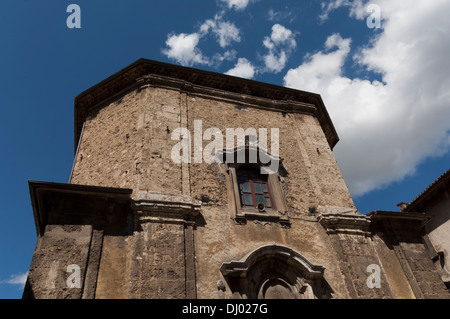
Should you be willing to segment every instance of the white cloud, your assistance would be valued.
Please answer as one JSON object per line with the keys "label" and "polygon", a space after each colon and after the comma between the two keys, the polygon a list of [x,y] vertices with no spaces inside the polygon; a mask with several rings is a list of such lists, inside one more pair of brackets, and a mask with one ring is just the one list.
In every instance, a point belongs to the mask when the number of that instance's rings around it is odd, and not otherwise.
{"label": "white cloud", "polygon": [[162,50],[162,53],[166,55],[166,56],[175,60],[182,65],[187,66],[191,66],[194,64],[208,64],[209,62],[207,58],[203,56],[202,52],[197,46],[199,42],[200,38],[200,34],[196,33],[187,34],[183,33],[175,34],[169,35],[166,44],[168,48]]}
{"label": "white cloud", "polygon": [[315,91],[331,85],[335,79],[341,75],[341,69],[350,50],[351,39],[344,39],[338,34],[333,34],[332,36],[328,37],[325,46],[328,51],[336,47],[336,50],[329,52],[319,52],[311,56],[301,65],[298,68],[289,70],[284,78],[286,86],[301,88],[308,87],[309,90]]}
{"label": "white cloud", "polygon": [[250,1],[251,0],[220,0],[223,2],[227,5],[229,9],[231,9],[233,8],[237,10],[242,10],[246,8]]}
{"label": "white cloud", "polygon": [[287,61],[287,57],[286,52],[282,51],[276,55],[271,49],[268,54],[263,57],[266,69],[270,72],[278,73],[282,71],[283,67],[284,68]]}
{"label": "white cloud", "polygon": [[[445,153],[450,149],[450,63],[448,57],[450,50],[450,38],[447,33],[450,28],[450,20],[447,16],[450,11],[450,2],[444,0],[426,1],[412,0],[403,2],[399,1],[381,0],[372,1],[380,6],[383,20],[382,31],[368,46],[357,51],[353,58],[363,68],[380,73],[383,82],[348,77],[343,74],[343,65],[350,56],[351,41],[336,34],[329,37],[325,44],[325,49],[310,56],[297,68],[289,70],[284,79],[286,86],[319,93],[322,97],[341,139],[335,149],[335,155],[352,195],[357,196],[401,179],[415,172],[416,166],[428,157]],[[362,6],[361,1],[355,1],[351,9],[356,18],[363,19],[365,15],[357,11]],[[350,3],[347,1],[334,1],[336,7],[340,3]]]}
{"label": "white cloud", "polygon": [[265,71],[277,73],[281,71],[285,66],[288,59],[289,54],[296,48],[296,43],[294,33],[290,30],[279,24],[274,24],[272,27],[272,31],[270,37],[266,36],[263,41],[263,45],[268,49],[268,52],[263,58],[265,65],[266,70]]}
{"label": "white cloud", "polygon": [[223,21],[221,15],[215,15],[214,19],[208,19],[201,25],[200,30],[200,34],[205,35],[211,31],[215,34],[221,47],[224,48],[230,45],[233,41],[238,42],[241,40],[240,35],[240,30],[236,27],[234,23],[227,21]]}
{"label": "white cloud", "polygon": [[166,43],[166,47],[161,52],[169,58],[170,58],[175,60],[182,65],[187,66],[192,66],[195,64],[200,64],[215,65],[219,64],[224,60],[234,59],[236,54],[234,50],[227,50],[222,54],[218,53],[214,54],[211,58],[204,56],[202,52],[198,47],[200,40],[210,34],[215,35],[221,48],[224,48],[228,46],[233,42],[238,42],[241,40],[240,35],[240,30],[236,27],[234,23],[227,21],[223,21],[223,13],[219,14],[216,14],[213,19],[208,19],[199,27],[198,31],[188,34],[184,33],[176,34],[169,34]]}
{"label": "white cloud", "polygon": [[28,272],[24,273],[20,273],[15,275],[12,275],[9,279],[0,281],[1,284],[5,284],[18,285],[22,288],[25,284],[27,279],[28,273]]}
{"label": "white cloud", "polygon": [[[349,7],[350,9],[349,15],[352,17],[355,17],[359,19],[363,18],[366,14],[365,8],[366,6],[363,0],[334,0],[327,3],[321,2],[322,12],[319,16],[320,21],[323,22],[327,20],[331,12],[341,7]],[[375,3],[372,0],[371,3]]]}
{"label": "white cloud", "polygon": [[235,68],[233,68],[224,73],[230,75],[244,78],[248,79],[252,79],[254,76],[256,72],[255,67],[245,58],[239,58],[238,61],[234,67]]}
{"label": "white cloud", "polygon": [[295,39],[294,39],[292,31],[279,24],[274,24],[272,27],[271,40],[276,44],[287,44],[289,48],[294,48],[296,45]]}

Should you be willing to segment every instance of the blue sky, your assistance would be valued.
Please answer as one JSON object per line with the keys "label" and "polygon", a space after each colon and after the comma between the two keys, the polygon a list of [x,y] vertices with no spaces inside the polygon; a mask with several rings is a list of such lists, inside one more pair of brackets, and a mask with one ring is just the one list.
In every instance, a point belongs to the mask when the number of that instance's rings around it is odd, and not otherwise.
{"label": "blue sky", "polygon": [[[272,1],[266,0],[150,1],[138,0],[118,1],[4,0],[0,12],[0,135],[1,212],[0,217],[0,298],[21,298],[23,278],[29,267],[36,242],[36,234],[27,180],[68,182],[74,155],[73,135],[74,131],[73,106],[75,96],[140,58],[145,58],[225,73],[321,94],[340,137],[334,153],[358,209],[363,213],[378,209],[397,210],[396,203],[409,202],[450,166],[450,70],[449,1],[391,0],[362,0]],[[66,8],[73,3],[80,6],[81,28],[68,29]],[[368,4],[375,4],[380,12],[380,28],[370,28],[367,21],[376,22],[367,10]]]}

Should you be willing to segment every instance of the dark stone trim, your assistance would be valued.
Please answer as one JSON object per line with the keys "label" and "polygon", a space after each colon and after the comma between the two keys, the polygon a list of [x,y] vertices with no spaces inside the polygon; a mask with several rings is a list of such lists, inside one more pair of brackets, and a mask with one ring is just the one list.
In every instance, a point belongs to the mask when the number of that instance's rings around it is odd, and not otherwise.
{"label": "dark stone trim", "polygon": [[91,242],[89,251],[83,290],[82,299],[95,299],[96,288],[101,256],[102,252],[103,242],[103,230],[99,230],[93,229],[92,232]]}
{"label": "dark stone trim", "polygon": [[187,299],[197,299],[196,278],[195,256],[194,237],[194,222],[191,223],[186,223],[184,230],[185,240],[185,257],[186,295]]}

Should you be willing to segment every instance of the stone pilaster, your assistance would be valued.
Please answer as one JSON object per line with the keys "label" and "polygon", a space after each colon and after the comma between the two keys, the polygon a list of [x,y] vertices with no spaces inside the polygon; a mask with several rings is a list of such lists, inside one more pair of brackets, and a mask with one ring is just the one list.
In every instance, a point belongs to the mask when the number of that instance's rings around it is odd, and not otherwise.
{"label": "stone pilaster", "polygon": [[[320,214],[319,221],[326,230],[330,238],[338,257],[338,263],[342,273],[350,298],[393,298],[391,290],[384,273],[383,267],[372,243],[372,236],[369,230],[371,220],[367,216],[354,213],[333,213],[329,214]],[[373,272],[374,285],[369,277],[372,276],[373,269],[377,269]]]}
{"label": "stone pilaster", "polygon": [[194,201],[189,196],[181,195],[174,195],[152,192],[140,191],[134,201],[135,209],[135,229],[131,267],[131,285],[129,293],[129,298],[196,298],[196,286],[194,244],[194,235],[195,219],[200,210],[200,203]]}

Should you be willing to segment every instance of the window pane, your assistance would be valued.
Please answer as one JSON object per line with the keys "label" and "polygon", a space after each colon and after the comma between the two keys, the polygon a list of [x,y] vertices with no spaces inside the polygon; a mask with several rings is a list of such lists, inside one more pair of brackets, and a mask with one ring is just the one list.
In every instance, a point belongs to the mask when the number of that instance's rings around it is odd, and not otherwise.
{"label": "window pane", "polygon": [[264,193],[262,191],[262,185],[260,183],[256,182],[253,183],[253,184],[255,192],[256,193],[260,194]]}
{"label": "window pane", "polygon": [[245,192],[251,192],[251,190],[250,185],[248,181],[243,181],[241,182],[242,188],[242,190]]}
{"label": "window pane", "polygon": [[238,183],[239,187],[240,197],[242,207],[249,208],[255,208],[258,203],[263,203],[268,209],[274,209],[270,199],[268,183],[267,175],[260,174],[259,169],[250,168],[242,168],[237,171]]}
{"label": "window pane", "polygon": [[271,207],[270,199],[266,197],[265,198],[265,203],[266,207]]}
{"label": "window pane", "polygon": [[256,199],[257,203],[264,203],[264,196],[262,195],[256,195]]}
{"label": "window pane", "polygon": [[253,205],[252,196],[252,194],[245,193],[244,195],[244,199],[245,205]]}

